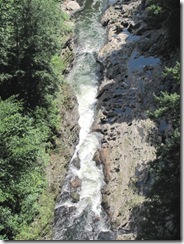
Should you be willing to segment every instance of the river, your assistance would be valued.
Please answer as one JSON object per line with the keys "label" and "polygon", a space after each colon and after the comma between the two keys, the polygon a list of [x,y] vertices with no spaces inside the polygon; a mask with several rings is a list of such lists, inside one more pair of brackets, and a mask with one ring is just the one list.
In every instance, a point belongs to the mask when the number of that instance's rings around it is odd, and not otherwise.
{"label": "river", "polygon": [[84,1],[80,0],[79,3],[83,7],[82,11],[78,12],[75,17],[76,21],[75,31],[76,39],[76,56],[73,68],[66,79],[75,89],[79,107],[79,122],[80,128],[79,141],[69,166],[67,175],[59,197],[56,204],[55,211],[54,231],[53,240],[113,240],[113,234],[110,230],[110,225],[108,217],[100,204],[102,200],[101,189],[105,185],[102,165],[98,165],[93,161],[93,157],[98,148],[100,148],[102,135],[95,132],[91,132],[91,127],[93,123],[96,103],[96,98],[100,75],[100,67],[96,60],[97,53],[104,44],[106,40],[106,31],[101,25],[99,21],[102,14],[107,4],[107,0],[88,0]]}

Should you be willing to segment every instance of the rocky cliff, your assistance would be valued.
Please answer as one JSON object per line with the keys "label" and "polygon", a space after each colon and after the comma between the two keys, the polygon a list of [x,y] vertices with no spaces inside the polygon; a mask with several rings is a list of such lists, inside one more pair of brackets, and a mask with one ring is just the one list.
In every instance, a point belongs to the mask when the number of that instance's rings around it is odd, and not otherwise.
{"label": "rocky cliff", "polygon": [[[47,169],[48,193],[49,191],[56,202],[56,198],[57,199],[66,176],[67,175],[68,165],[74,153],[76,145],[78,144],[79,135],[80,127],[78,123],[79,118],[78,107],[78,102],[76,97],[75,92],[71,85],[64,81],[61,85],[60,92],[61,93],[58,99],[60,106],[60,129],[57,133],[56,138],[54,138],[54,148],[51,154],[50,161],[48,165]],[[61,52],[61,57],[65,68],[63,71],[63,75],[66,76],[69,72],[71,68],[74,57],[74,51],[73,34],[71,33],[63,37],[63,46]],[[66,7],[69,1],[65,1],[61,5],[61,9],[66,12],[71,16],[76,10],[77,2],[74,6],[69,4],[68,9]],[[54,220],[53,215],[49,223],[50,227],[50,231],[42,238],[45,240],[52,240],[52,227]],[[72,27],[74,21],[70,19],[67,24]],[[54,215],[53,208],[52,210]]]}
{"label": "rocky cliff", "polygon": [[[101,18],[101,24],[107,28],[108,35],[107,42],[100,51],[97,56],[97,60],[101,65],[103,72],[102,78],[99,86],[97,98],[97,107],[94,122],[92,127],[92,131],[102,132],[103,136],[101,147],[94,155],[94,159],[98,165],[102,163],[105,177],[106,184],[102,190],[103,199],[102,204],[111,220],[112,228],[115,234],[117,240],[135,240],[138,235],[140,227],[145,219],[141,214],[141,208],[136,206],[147,206],[142,204],[150,193],[154,180],[154,175],[151,174],[149,169],[150,161],[156,160],[157,146],[163,144],[166,137],[172,133],[173,129],[171,121],[163,118],[158,120],[156,124],[149,116],[149,112],[154,111],[156,106],[154,95],[166,90],[172,90],[170,84],[166,82],[162,74],[166,66],[173,66],[178,58],[178,53],[167,52],[167,44],[168,34],[161,26],[158,28],[153,28],[147,20],[147,14],[145,10],[146,2],[141,0],[109,0],[109,6]],[[79,129],[77,124],[78,118],[76,98],[67,84],[64,90],[66,91],[64,105],[61,110],[63,121],[63,125],[60,139],[63,138],[65,147],[61,151],[61,155],[53,155],[53,166],[50,172],[54,181],[49,182],[57,192],[62,184],[66,173],[66,169],[77,142],[77,136]],[[62,8],[72,16],[75,12],[81,10],[76,1],[65,1]],[[78,197],[75,189],[81,185],[80,179],[76,178],[71,182],[72,192],[71,196],[77,203]],[[70,53],[70,49],[72,44],[70,39],[66,46],[66,51]],[[164,220],[167,225],[167,231],[173,228],[171,222]],[[76,161],[76,169],[80,163]],[[153,227],[157,223],[152,223]]]}
{"label": "rocky cliff", "polygon": [[103,65],[103,78],[99,87],[97,109],[95,120],[93,127],[93,131],[99,131],[103,134],[102,147],[94,156],[95,162],[104,164],[104,172],[107,185],[103,188],[103,205],[111,218],[112,224],[112,228],[117,231],[117,240],[136,239],[139,222],[138,215],[138,211],[133,211],[134,207],[142,203],[149,192],[153,183],[153,179],[148,170],[148,163],[156,158],[156,150],[155,145],[162,143],[163,137],[172,131],[172,125],[164,120],[159,122],[159,126],[154,123],[148,116],[148,111],[153,111],[155,106],[154,95],[168,86],[164,82],[162,73],[166,64],[173,64],[176,56],[171,54],[168,59],[168,53],[164,53],[167,37],[167,35],[162,28],[156,29],[150,28],[149,24],[146,20],[146,15],[142,1],[118,1],[109,1],[109,7],[105,12],[101,20],[102,25],[107,27],[108,33],[108,39],[106,44],[100,51],[98,55],[98,61]]}

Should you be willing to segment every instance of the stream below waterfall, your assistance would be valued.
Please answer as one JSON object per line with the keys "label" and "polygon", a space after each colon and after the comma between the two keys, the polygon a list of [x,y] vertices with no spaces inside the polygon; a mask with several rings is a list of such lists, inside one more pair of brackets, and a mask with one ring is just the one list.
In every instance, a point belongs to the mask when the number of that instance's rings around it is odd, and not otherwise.
{"label": "stream below waterfall", "polygon": [[107,0],[88,0],[84,1],[80,0],[79,3],[83,7],[81,11],[76,14],[76,55],[74,65],[67,78],[68,82],[74,87],[79,105],[79,122],[80,128],[79,141],[69,166],[67,175],[55,208],[54,233],[53,240],[113,240],[114,236],[110,229],[110,224],[107,216],[101,205],[101,188],[105,185],[102,165],[97,166],[93,158],[94,154],[100,146],[102,135],[96,132],[91,132],[91,128],[94,118],[96,99],[100,73],[100,69],[99,65],[96,61],[96,56],[101,47],[103,46],[106,40],[106,31],[101,25],[99,21],[100,17],[104,10],[107,4]]}

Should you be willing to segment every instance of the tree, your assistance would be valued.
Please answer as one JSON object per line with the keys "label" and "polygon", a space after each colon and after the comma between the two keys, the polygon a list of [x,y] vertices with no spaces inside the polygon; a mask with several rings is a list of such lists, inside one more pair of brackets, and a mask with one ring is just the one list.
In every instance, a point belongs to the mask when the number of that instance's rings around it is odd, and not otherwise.
{"label": "tree", "polygon": [[34,209],[35,200],[39,197],[38,193],[43,189],[43,177],[44,167],[43,160],[40,153],[45,150],[44,142],[47,138],[47,130],[34,125],[34,120],[26,115],[22,116],[23,105],[14,98],[10,98],[5,101],[0,100],[0,139],[1,137],[0,146],[0,209],[1,209],[0,213],[1,223],[0,234],[6,238],[10,239],[17,233],[19,224],[23,221],[28,221],[32,220],[36,213],[36,209]]}
{"label": "tree", "polygon": [[66,27],[63,23],[65,17],[58,8],[58,1],[54,0],[0,0],[0,65],[1,69],[0,80],[0,185],[0,239],[15,239],[20,232],[22,226],[29,226],[39,211],[39,198],[46,184],[44,169],[47,156],[46,150],[50,145],[49,141],[54,134],[59,112],[55,98],[57,94],[61,80],[59,68],[60,57],[59,52],[61,45],[62,34],[64,34],[68,31]]}
{"label": "tree", "polygon": [[169,44],[172,49],[176,49],[179,47],[180,41],[180,1],[178,0],[149,0],[148,2],[146,11],[148,12],[149,19],[153,26],[163,26],[168,32],[169,39],[168,37]]}
{"label": "tree", "polygon": [[61,46],[60,38],[63,31],[61,27],[61,23],[64,17],[56,4],[56,0],[22,0],[21,2],[17,0],[2,0],[0,3],[0,7],[1,15],[0,22],[3,31],[0,36],[2,48],[2,71],[0,83],[0,96],[5,99],[12,95],[18,94],[20,99],[23,99],[26,106],[33,108],[37,106],[37,105],[48,106],[47,95],[53,95],[57,91],[59,83],[58,76],[56,75],[52,65],[52,58],[58,51]]}

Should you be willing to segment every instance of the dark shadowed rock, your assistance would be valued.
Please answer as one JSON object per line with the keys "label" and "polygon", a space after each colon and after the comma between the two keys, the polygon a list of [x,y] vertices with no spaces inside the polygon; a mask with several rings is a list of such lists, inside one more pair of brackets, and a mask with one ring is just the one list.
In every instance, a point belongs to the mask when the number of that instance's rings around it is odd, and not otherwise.
{"label": "dark shadowed rock", "polygon": [[72,160],[72,164],[78,169],[80,169],[80,160],[78,156],[76,157]]}
{"label": "dark shadowed rock", "polygon": [[104,232],[100,232],[100,234],[98,236],[97,240],[105,241],[106,239],[106,241],[115,240],[115,237],[113,232],[109,231],[102,231]]}
{"label": "dark shadowed rock", "polygon": [[74,203],[76,203],[80,200],[80,196],[79,193],[75,192],[71,192],[71,197]]}

